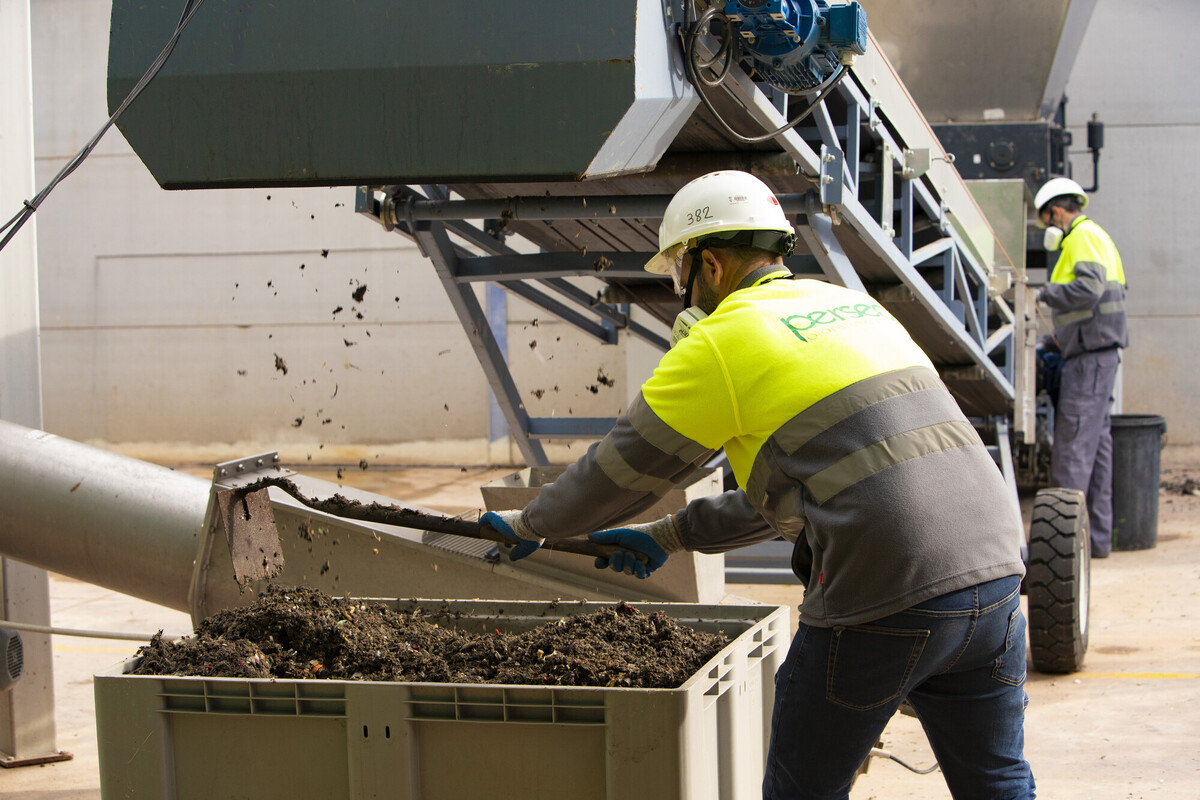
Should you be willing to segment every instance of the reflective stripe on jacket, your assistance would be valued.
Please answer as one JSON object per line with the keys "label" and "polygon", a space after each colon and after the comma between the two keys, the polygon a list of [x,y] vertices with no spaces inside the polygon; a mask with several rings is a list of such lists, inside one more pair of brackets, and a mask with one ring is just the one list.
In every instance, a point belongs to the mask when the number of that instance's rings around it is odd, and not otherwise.
{"label": "reflective stripe on jacket", "polygon": [[1071,357],[1083,352],[1128,346],[1128,334],[1125,310],[1126,283],[1120,256],[1111,239],[1101,227],[1083,215],[1078,215],[1062,242],[1062,250],[1047,285],[1038,295],[1053,311],[1054,338],[1064,357]]}
{"label": "reflective stripe on jacket", "polygon": [[946,592],[1023,571],[1018,549],[1022,527],[998,468],[927,359],[897,321],[868,295],[812,280],[772,280],[778,273],[730,295],[662,360],[629,411],[602,440],[526,508],[526,520],[537,534],[553,539],[610,527],[649,505],[723,446],[741,490],[691,502],[677,517],[686,549],[715,554],[780,535],[795,543],[794,569],[807,588],[800,614],[806,623],[824,626],[868,622]]}

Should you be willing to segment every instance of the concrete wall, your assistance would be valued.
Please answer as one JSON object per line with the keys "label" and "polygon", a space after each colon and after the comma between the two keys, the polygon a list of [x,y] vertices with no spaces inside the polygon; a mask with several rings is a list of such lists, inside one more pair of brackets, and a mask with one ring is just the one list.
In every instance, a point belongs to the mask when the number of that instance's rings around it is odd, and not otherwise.
{"label": "concrete wall", "polygon": [[[293,457],[356,463],[360,457],[416,463],[475,463],[518,459],[515,449],[488,447],[488,392],[482,372],[429,264],[405,241],[352,214],[352,189],[163,192],[115,130],[90,160],[58,189],[38,214],[45,426],[54,432],[147,456],[187,448],[211,460],[275,448]],[[1200,279],[1183,250],[1196,216],[1197,161],[1191,156],[1200,117],[1200,87],[1190,77],[1200,58],[1188,40],[1200,21],[1200,5],[1188,0],[1099,0],[1068,87],[1070,120],[1081,150],[1087,116],[1097,110],[1108,126],[1100,186],[1089,211],[1110,232],[1123,253],[1129,278],[1133,345],[1126,355],[1123,410],[1166,415],[1172,442],[1200,444],[1200,428],[1189,412],[1200,378],[1186,358],[1196,326],[1194,302]],[[105,77],[109,4],[100,0],[33,0],[35,120],[38,184],[47,181],[106,118]],[[509,300],[509,358],[532,415],[610,415],[620,412],[654,363],[655,355],[638,343],[604,348],[515,300]],[[1076,158],[1077,178],[1090,182],[1088,158]],[[599,369],[617,382],[592,394]],[[363,283],[369,288],[361,305],[350,294]],[[287,363],[287,375],[275,367],[276,354]]]}
{"label": "concrete wall", "polygon": [[[1200,171],[1195,149],[1200,138],[1200,56],[1194,45],[1194,32],[1200,29],[1200,5],[1192,0],[1143,0],[1133,4],[1116,0],[1099,0],[1068,84],[1068,122],[1075,136],[1075,150],[1086,147],[1086,122],[1095,111],[1105,123],[1105,144],[1100,163],[1100,189],[1092,197],[1087,213],[1109,232],[1120,250],[1129,285],[1128,307],[1132,342],[1124,357],[1123,412],[1160,414],[1167,419],[1169,442],[1180,445],[1200,446],[1200,422],[1193,399],[1200,395],[1200,370],[1195,369],[1195,347],[1200,328],[1200,273],[1190,243],[1200,217],[1200,201],[1196,192]],[[1084,155],[1073,157],[1075,176],[1085,187],[1091,183],[1091,158]]]}
{"label": "concrete wall", "polygon": [[[512,462],[520,456],[511,446],[489,447],[488,384],[432,267],[411,243],[353,213],[353,188],[168,192],[161,190],[115,128],[85,164],[58,188],[38,213],[45,427],[59,434],[152,458],[187,452],[208,461],[279,448],[286,458],[357,463],[359,459],[428,463]],[[35,0],[33,7],[35,121],[38,186],[45,184],[106,119],[105,83],[110,4],[101,0]],[[625,345],[604,348],[545,316],[530,330],[537,311],[514,299],[509,305],[512,368],[533,415],[612,416],[627,404],[630,383],[625,376]],[[592,393],[600,369],[616,383]],[[351,295],[366,285],[362,303]]]}

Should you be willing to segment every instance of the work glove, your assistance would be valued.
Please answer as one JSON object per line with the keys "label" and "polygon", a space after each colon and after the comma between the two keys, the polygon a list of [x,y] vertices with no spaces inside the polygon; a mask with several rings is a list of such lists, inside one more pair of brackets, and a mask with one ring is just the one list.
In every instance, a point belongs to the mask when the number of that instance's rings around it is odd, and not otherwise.
{"label": "work glove", "polygon": [[507,510],[498,512],[492,511],[487,512],[480,517],[480,523],[493,529],[500,533],[514,545],[509,552],[509,560],[516,561],[526,557],[540,548],[545,539],[535,535],[524,521],[523,516],[523,510]]}
{"label": "work glove", "polygon": [[621,548],[608,558],[598,557],[595,561],[596,569],[608,568],[644,579],[666,563],[670,554],[684,549],[673,515],[669,515],[653,522],[638,524],[592,533],[588,538],[595,543],[613,545]]}

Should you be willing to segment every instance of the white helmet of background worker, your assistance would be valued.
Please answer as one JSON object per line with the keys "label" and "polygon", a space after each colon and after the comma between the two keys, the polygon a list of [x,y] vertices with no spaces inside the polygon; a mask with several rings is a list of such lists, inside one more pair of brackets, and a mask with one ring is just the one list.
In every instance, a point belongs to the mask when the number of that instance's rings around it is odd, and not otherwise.
{"label": "white helmet of background worker", "polygon": [[683,294],[681,269],[684,254],[700,240],[708,238],[724,238],[720,234],[735,234],[741,231],[777,232],[782,235],[773,241],[787,238],[785,255],[790,255],[795,232],[775,195],[763,181],[747,172],[728,170],[709,173],[692,181],[680,189],[667,206],[659,233],[659,252],[644,266],[647,271],[658,274],[671,274],[675,282],[675,294]]}
{"label": "white helmet of background worker", "polygon": [[1050,201],[1058,197],[1071,196],[1077,201],[1081,209],[1086,207],[1088,203],[1087,195],[1081,186],[1073,180],[1068,178],[1058,177],[1048,181],[1040,187],[1035,197],[1034,204],[1035,213],[1038,214],[1038,227],[1045,227],[1040,218],[1040,212]]}

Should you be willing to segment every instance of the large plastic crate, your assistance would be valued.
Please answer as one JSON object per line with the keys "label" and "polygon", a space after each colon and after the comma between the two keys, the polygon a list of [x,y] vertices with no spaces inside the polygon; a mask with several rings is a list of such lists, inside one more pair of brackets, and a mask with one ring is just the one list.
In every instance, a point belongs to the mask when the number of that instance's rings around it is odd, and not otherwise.
{"label": "large plastic crate", "polygon": [[[638,603],[642,613],[662,612],[701,631],[723,631],[733,641],[677,689],[542,687],[508,685],[142,676],[126,674],[136,663],[136,658],[94,678],[102,796],[108,800],[142,798],[366,799],[427,800],[570,798],[725,799],[759,797],[774,693],[774,676],[790,643],[789,611],[784,606]],[[527,601],[384,601],[393,608],[448,607],[464,630],[517,632],[563,617],[591,613],[604,604]]]}

